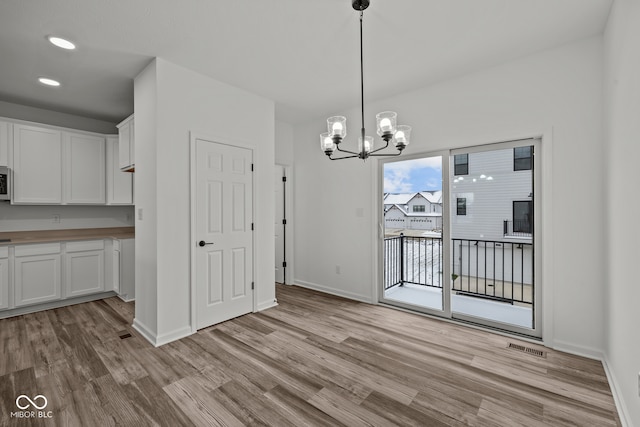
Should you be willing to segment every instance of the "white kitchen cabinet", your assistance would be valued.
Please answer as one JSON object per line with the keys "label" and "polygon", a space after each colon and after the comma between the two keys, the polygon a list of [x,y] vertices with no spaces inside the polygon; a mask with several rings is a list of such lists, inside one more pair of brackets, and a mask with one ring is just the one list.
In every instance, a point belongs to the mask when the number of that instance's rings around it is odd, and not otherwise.
{"label": "white kitchen cabinet", "polygon": [[37,244],[19,245],[15,247],[14,260],[14,303],[15,307],[37,304],[60,299],[61,295],[61,243],[43,243]]}
{"label": "white kitchen cabinet", "polygon": [[122,171],[133,171],[135,167],[135,143],[134,120],[134,116],[132,115],[117,125],[119,132],[119,166]]}
{"label": "white kitchen cabinet", "polygon": [[62,204],[62,133],[57,130],[20,124],[13,124],[13,172],[14,188],[12,203],[19,204]]}
{"label": "white kitchen cabinet", "polygon": [[107,136],[106,140],[107,146],[107,161],[106,163],[107,171],[106,175],[107,179],[107,204],[112,205],[129,205],[133,204],[133,174],[121,171],[119,164],[119,143],[118,136]]}
{"label": "white kitchen cabinet", "polygon": [[114,287],[120,298],[127,302],[135,300],[135,239],[126,239],[114,240]]}
{"label": "white kitchen cabinet", "polygon": [[106,162],[105,138],[97,136],[64,132],[63,136],[64,146],[64,195],[63,202],[69,204],[106,204],[106,176],[105,172]]}
{"label": "white kitchen cabinet", "polygon": [[9,287],[9,254],[7,245],[0,248],[0,310],[9,308],[9,293],[8,295]]}
{"label": "white kitchen cabinet", "polygon": [[12,124],[4,121],[0,121],[0,166],[9,166],[9,146],[12,141]]}
{"label": "white kitchen cabinet", "polygon": [[65,289],[67,298],[71,298],[88,294],[103,292],[105,289],[105,266],[104,240],[96,240],[92,241],[66,242],[65,267]]}

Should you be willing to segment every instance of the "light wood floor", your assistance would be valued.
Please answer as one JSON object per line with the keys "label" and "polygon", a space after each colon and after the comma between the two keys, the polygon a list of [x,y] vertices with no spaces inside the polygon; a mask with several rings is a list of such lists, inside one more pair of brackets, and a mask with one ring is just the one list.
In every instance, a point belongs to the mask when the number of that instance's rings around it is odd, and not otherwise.
{"label": "light wood floor", "polygon": [[[613,426],[620,425],[601,363],[553,351],[516,340],[383,307],[359,303],[295,287],[277,285],[278,307],[229,321],[156,349],[130,328],[134,307],[115,298],[0,320],[0,426],[52,425],[105,426],[182,425],[357,426],[362,425],[473,426]],[[11,418],[17,396],[22,394],[29,396],[45,395],[52,418],[44,421]],[[539,357],[507,347],[509,342],[544,350],[547,357]]]}

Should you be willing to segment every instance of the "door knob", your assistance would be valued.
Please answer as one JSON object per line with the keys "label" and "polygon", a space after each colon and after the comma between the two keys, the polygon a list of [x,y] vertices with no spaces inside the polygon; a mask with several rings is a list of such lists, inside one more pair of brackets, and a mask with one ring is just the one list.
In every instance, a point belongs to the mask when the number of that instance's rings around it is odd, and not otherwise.
{"label": "door knob", "polygon": [[202,247],[206,245],[211,245],[215,244],[211,242],[206,242],[202,240],[201,241],[200,240],[198,244],[201,248]]}

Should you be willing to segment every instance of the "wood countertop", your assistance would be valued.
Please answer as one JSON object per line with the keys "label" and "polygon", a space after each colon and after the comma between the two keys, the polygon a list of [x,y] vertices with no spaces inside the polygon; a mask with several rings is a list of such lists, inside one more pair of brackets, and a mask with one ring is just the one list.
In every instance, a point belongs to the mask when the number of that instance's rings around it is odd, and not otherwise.
{"label": "wood countertop", "polygon": [[122,239],[131,238],[135,237],[135,227],[113,227],[111,228],[70,229],[52,230],[22,231],[0,232],[0,246],[20,244],[65,241],[71,241],[101,239],[105,238]]}

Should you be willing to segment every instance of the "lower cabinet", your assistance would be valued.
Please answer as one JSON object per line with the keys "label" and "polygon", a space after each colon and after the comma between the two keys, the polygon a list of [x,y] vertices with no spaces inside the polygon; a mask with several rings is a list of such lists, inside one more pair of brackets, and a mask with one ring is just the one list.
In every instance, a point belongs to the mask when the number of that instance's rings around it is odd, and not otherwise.
{"label": "lower cabinet", "polygon": [[103,292],[105,288],[105,267],[104,240],[97,240],[95,241],[88,241],[70,242],[66,243],[65,266],[65,285],[66,297],[70,298],[94,293]]}
{"label": "lower cabinet", "polygon": [[135,297],[134,259],[135,255],[134,245],[135,239],[100,239],[94,240],[24,244],[0,246],[0,318],[22,314],[25,310],[38,311],[37,305],[46,303],[48,308],[55,302],[114,291],[125,301],[132,301]]}
{"label": "lower cabinet", "polygon": [[0,310],[5,309],[9,307],[9,256],[8,247],[0,247]]}
{"label": "lower cabinet", "polygon": [[46,244],[20,245],[15,247],[14,270],[14,306],[19,307],[61,299],[61,243],[48,243]]}
{"label": "lower cabinet", "polygon": [[119,294],[120,298],[127,302],[135,300],[135,239],[119,239],[117,247],[114,244],[114,252],[117,250],[117,254],[114,253],[114,258],[118,257],[118,268],[117,277],[118,289],[115,291]]}

